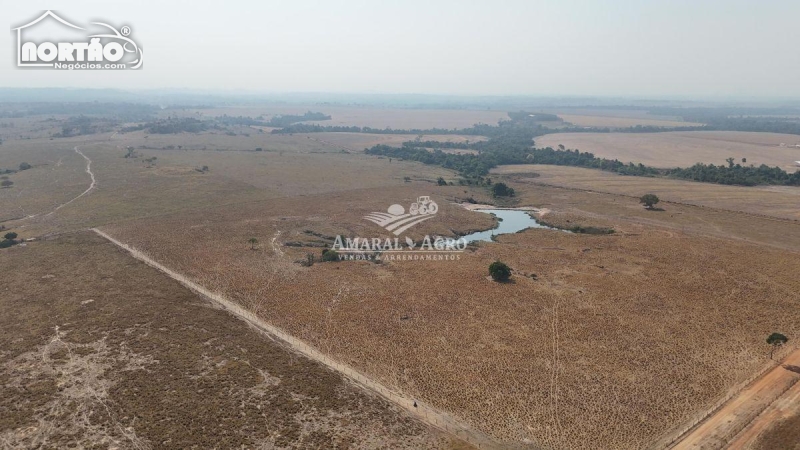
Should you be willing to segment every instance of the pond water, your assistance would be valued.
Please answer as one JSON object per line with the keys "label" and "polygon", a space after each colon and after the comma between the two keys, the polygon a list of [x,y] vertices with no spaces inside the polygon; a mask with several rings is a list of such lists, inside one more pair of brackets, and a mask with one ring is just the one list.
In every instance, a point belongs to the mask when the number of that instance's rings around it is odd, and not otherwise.
{"label": "pond water", "polygon": [[481,209],[476,211],[494,215],[500,220],[498,227],[493,229],[469,234],[462,237],[468,242],[482,241],[491,242],[493,236],[518,232],[530,228],[556,229],[538,223],[529,213],[529,211],[517,210]]}

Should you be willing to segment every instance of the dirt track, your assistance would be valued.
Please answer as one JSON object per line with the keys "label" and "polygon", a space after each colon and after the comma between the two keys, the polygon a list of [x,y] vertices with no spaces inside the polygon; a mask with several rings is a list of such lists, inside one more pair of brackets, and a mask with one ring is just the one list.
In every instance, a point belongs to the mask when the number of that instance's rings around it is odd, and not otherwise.
{"label": "dirt track", "polygon": [[[785,368],[785,366],[800,366],[800,348],[789,355],[782,363],[748,386],[737,397],[732,399],[704,422],[689,433],[672,448],[677,449],[717,449],[725,447],[736,435],[755,419],[751,427],[738,437],[731,448],[740,448],[755,438],[767,427],[774,417],[780,417],[783,409],[780,405],[770,405],[790,389],[791,397],[796,398],[800,397],[799,373]],[[765,408],[769,408],[765,414],[759,415]],[[779,402],[783,403],[784,397]]]}
{"label": "dirt track", "polygon": [[406,410],[413,416],[425,423],[449,433],[481,449],[502,448],[487,436],[466,426],[447,414],[392,390],[346,365],[327,357],[311,346],[280,329],[260,319],[234,302],[208,290],[157,262],[138,250],[119,241],[94,227],[94,232],[128,252],[135,258],[164,273],[196,293],[213,301],[231,313],[272,337],[284,342],[303,355],[321,363],[352,380],[359,385],[376,393]]}

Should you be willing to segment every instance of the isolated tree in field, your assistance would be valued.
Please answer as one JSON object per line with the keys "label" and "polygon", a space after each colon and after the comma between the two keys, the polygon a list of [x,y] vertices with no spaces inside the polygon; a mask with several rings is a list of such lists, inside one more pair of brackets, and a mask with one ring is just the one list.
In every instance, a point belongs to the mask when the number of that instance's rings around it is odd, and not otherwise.
{"label": "isolated tree in field", "polygon": [[256,238],[252,237],[247,241],[251,244],[251,250],[255,250],[257,245],[258,241]]}
{"label": "isolated tree in field", "polygon": [[489,273],[493,280],[500,282],[507,281],[511,276],[511,271],[510,267],[500,261],[496,261],[489,265]]}
{"label": "isolated tree in field", "polygon": [[658,197],[654,194],[644,194],[640,199],[640,203],[644,204],[647,209],[653,209],[654,205],[656,205],[660,201]]}
{"label": "isolated tree in field", "polygon": [[0,184],[3,188],[7,188],[11,187],[14,183],[12,181],[8,180],[3,180]]}
{"label": "isolated tree in field", "polygon": [[513,197],[515,193],[514,189],[509,187],[505,183],[497,183],[493,185],[491,189],[493,196],[498,197]]}
{"label": "isolated tree in field", "polygon": [[728,164],[729,168],[733,168],[734,166],[734,161],[735,161],[733,157],[730,157],[726,159],[726,161]]}
{"label": "isolated tree in field", "polygon": [[747,162],[747,158],[745,157],[743,157],[741,161],[742,161],[743,164]]}
{"label": "isolated tree in field", "polygon": [[4,235],[4,238],[8,240],[13,240],[17,238],[18,236],[18,234],[14,232],[9,232]]}
{"label": "isolated tree in field", "polygon": [[32,167],[29,163],[25,162],[24,162],[19,165],[19,170],[27,170],[31,168]]}
{"label": "isolated tree in field", "polygon": [[442,177],[439,177],[437,180],[437,185],[440,186],[446,186],[447,184],[446,180]]}
{"label": "isolated tree in field", "polygon": [[788,338],[784,335],[776,332],[769,335],[766,341],[771,346],[770,359],[772,359],[773,355],[775,349],[783,345],[788,342]]}

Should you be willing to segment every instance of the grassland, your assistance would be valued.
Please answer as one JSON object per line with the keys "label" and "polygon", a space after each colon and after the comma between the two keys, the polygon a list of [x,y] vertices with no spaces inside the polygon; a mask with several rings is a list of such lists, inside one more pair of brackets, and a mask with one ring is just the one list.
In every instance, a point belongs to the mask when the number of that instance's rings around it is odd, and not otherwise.
{"label": "grassland", "polygon": [[[318,235],[369,233],[359,217],[386,204],[390,198],[412,198],[410,186],[406,195],[396,189],[351,191],[344,195],[264,202],[105,227],[111,233],[212,289],[224,293],[265,318],[390,385],[448,411],[509,444],[526,444],[557,448],[642,448],[699,416],[767,364],[762,337],[772,328],[797,333],[798,281],[792,274],[800,269],[795,253],[742,242],[692,235],[633,222],[606,220],[576,213],[561,218],[588,225],[611,226],[618,232],[611,236],[580,236],[537,229],[503,238],[453,262],[325,263],[306,268],[291,264],[309,250],[265,245],[257,252],[247,250],[247,237],[278,244],[299,239],[307,229]],[[486,280],[485,267],[497,258],[510,264],[517,274],[514,284],[498,285]],[[434,233],[473,219],[449,222],[464,213],[452,209],[420,232]],[[439,202],[461,195],[460,188],[448,187],[431,192]],[[224,234],[226,243],[208,238]]]}
{"label": "grassland", "polygon": [[800,189],[795,187],[773,186],[745,187],[720,185],[662,178],[631,177],[598,170],[573,167],[537,165],[514,165],[498,167],[492,170],[492,174],[509,176],[517,182],[527,184],[541,184],[602,193],[609,193],[637,198],[646,193],[655,193],[660,199],[673,202],[697,205],[723,210],[736,211],[791,220],[800,220],[800,211],[797,207],[800,202]]}
{"label": "grassland", "polygon": [[281,114],[302,114],[310,110],[322,112],[331,116],[331,120],[310,123],[317,123],[325,125],[364,126],[375,128],[412,129],[445,128],[451,129],[469,127],[476,123],[496,124],[500,120],[508,118],[506,110],[436,109],[418,109],[324,105],[300,105],[294,106],[282,105],[270,106],[260,107],[225,107],[197,110],[189,110],[183,113],[188,115],[213,117],[223,115],[256,117],[262,115],[266,117]]}
{"label": "grassland", "polygon": [[459,444],[416,422],[386,402],[359,389],[318,364],[297,356],[153,269],[133,259],[93,233],[85,232],[8,249],[0,261],[3,272],[16,274],[6,284],[0,330],[0,391],[0,443],[7,448],[34,447],[99,446],[126,448],[226,447],[313,448],[375,448],[377,444],[394,448],[453,448]]}
{"label": "grassland", "polygon": [[[135,427],[136,436],[188,447],[197,440],[169,441],[180,411],[194,411],[214,400],[207,423],[248,431],[210,437],[210,442],[248,445],[272,428],[253,425],[247,408],[244,417],[221,417],[239,406],[227,403],[244,399],[236,373],[250,380],[246,363],[286,381],[297,395],[275,393],[274,420],[288,432],[286,442],[271,434],[262,442],[314,447],[303,425],[298,435],[291,420],[314,408],[319,440],[341,439],[342,447],[451,445],[401,414],[385,425],[378,398],[364,408],[365,419],[348,402],[327,403],[328,395],[304,394],[325,388],[307,379],[319,371],[334,375],[296,356],[240,356],[274,352],[255,332],[221,313],[230,325],[205,325],[222,319],[201,314],[221,314],[170,281],[86,235],[63,232],[95,226],[147,253],[150,257],[401,393],[449,414],[509,446],[530,448],[643,448],[677,436],[770,365],[765,335],[778,330],[791,337],[800,334],[800,225],[796,221],[796,189],[738,188],[676,181],[623,177],[590,170],[532,165],[501,169],[491,175],[518,191],[505,205],[533,206],[549,211],[543,220],[563,226],[613,227],[615,233],[603,237],[533,229],[470,248],[457,261],[326,262],[302,266],[308,253],[319,255],[331,235],[386,237],[386,231],[361,218],[430,194],[441,206],[436,218],[409,230],[411,240],[438,233],[447,237],[490,227],[493,218],[453,204],[468,199],[493,203],[485,187],[436,186],[436,177],[457,181],[455,173],[436,167],[341,151],[337,146],[362,136],[325,136],[342,140],[334,144],[310,139],[310,136],[259,133],[241,126],[234,133],[148,135],[138,132],[52,140],[12,140],[2,145],[0,160],[12,164],[21,155],[48,165],[13,175],[14,188],[0,191],[0,203],[30,208],[38,217],[2,222],[23,237],[62,234],[58,239],[33,243],[1,251],[7,273],[26,273],[10,282],[15,303],[5,308],[40,320],[42,325],[18,332],[27,322],[10,320],[9,334],[2,336],[22,348],[10,357],[68,348],[74,353],[107,351],[98,346],[100,338],[127,351],[112,351],[109,364],[120,368],[129,361],[145,362],[108,378],[113,386],[132,386],[118,395],[112,386],[108,396],[125,407],[113,420],[146,418],[162,425]],[[148,354],[199,377],[208,396],[186,399],[191,388],[178,387],[176,396],[146,415],[144,399],[132,406],[120,399],[150,379],[170,379],[171,367],[149,364]],[[88,436],[110,444],[130,439],[98,414],[90,432],[36,430],[30,436]],[[87,189],[86,161],[72,150],[77,145],[91,161],[98,187],[89,194],[48,216],[39,217]],[[500,258],[515,270],[512,283],[498,284],[487,279],[486,266]],[[197,362],[205,351],[214,370],[241,361],[218,388],[205,377],[210,365]],[[644,192],[657,192],[665,211],[647,211],[637,201]],[[8,417],[51,421],[50,406],[14,413]],[[29,445],[23,425],[6,425],[6,438]],[[57,374],[35,367],[50,384],[41,388],[50,400]],[[50,185],[50,173],[62,157],[64,181]],[[94,410],[90,399],[78,404],[80,412]],[[138,158],[123,158],[126,147],[134,147]],[[111,304],[94,316],[83,309]],[[151,402],[165,391],[145,390]],[[142,348],[134,339],[159,339]],[[23,302],[21,299],[46,298],[49,303]],[[36,335],[17,344],[12,336]],[[104,378],[84,382],[104,387]],[[794,340],[775,359],[794,349]],[[68,344],[46,344],[56,337]]]}
{"label": "grassland", "polygon": [[746,158],[747,164],[777,166],[791,172],[797,169],[795,161],[800,160],[800,148],[794,147],[800,140],[799,136],[773,133],[757,133],[726,131],[692,131],[686,132],[643,133],[566,133],[541,136],[536,139],[537,147],[556,147],[561,144],[568,148],[591,152],[598,156],[628,162],[640,163],[655,167],[687,167],[699,162],[718,164],[725,164],[726,158],[733,157],[736,163],[741,163],[741,158]]}

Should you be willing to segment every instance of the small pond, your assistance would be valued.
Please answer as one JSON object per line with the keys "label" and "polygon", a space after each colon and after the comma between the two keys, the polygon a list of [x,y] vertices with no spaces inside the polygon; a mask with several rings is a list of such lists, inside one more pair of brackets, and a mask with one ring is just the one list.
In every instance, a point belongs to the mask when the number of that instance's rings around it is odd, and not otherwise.
{"label": "small pond", "polygon": [[530,228],[557,229],[555,228],[546,226],[538,223],[529,213],[529,211],[519,210],[481,209],[476,211],[494,215],[499,219],[499,224],[496,228],[489,230],[472,233],[461,237],[468,242],[482,241],[491,242],[493,236],[518,232]]}

